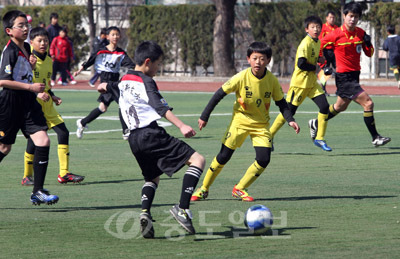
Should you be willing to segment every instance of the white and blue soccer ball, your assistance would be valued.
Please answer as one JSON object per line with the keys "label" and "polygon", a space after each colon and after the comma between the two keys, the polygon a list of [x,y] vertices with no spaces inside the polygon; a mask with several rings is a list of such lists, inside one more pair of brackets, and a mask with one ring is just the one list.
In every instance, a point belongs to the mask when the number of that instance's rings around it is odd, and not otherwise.
{"label": "white and blue soccer ball", "polygon": [[271,227],[273,223],[273,216],[270,210],[270,209],[263,205],[254,205],[247,210],[245,214],[245,218],[244,223],[248,230],[254,233],[255,234],[262,234],[268,231]]}

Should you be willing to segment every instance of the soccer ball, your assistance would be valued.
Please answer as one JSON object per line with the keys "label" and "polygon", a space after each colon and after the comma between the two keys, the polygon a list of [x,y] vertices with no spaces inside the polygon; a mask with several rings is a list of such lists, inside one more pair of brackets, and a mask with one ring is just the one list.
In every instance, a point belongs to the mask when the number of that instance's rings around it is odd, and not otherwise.
{"label": "soccer ball", "polygon": [[247,210],[245,214],[245,218],[244,223],[247,228],[252,232],[255,234],[262,234],[268,231],[272,225],[273,223],[273,216],[270,210],[270,209],[263,205],[254,205]]}

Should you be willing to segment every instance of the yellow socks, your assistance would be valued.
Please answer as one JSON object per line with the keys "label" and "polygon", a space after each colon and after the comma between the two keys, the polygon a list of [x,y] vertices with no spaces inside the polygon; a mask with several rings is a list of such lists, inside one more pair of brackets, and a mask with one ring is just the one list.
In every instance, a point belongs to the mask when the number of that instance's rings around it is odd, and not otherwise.
{"label": "yellow socks", "polygon": [[286,121],[281,113],[276,117],[276,118],[273,123],[271,127],[270,126],[270,131],[272,135],[272,137],[273,139],[275,135],[284,124]]}
{"label": "yellow socks", "polygon": [[236,187],[236,188],[241,190],[246,189],[262,174],[265,169],[258,164],[256,160],[247,170],[245,174],[239,182]]}
{"label": "yellow socks", "polygon": [[32,177],[33,173],[33,164],[34,154],[30,154],[26,152],[25,151],[24,158],[24,174],[23,178],[28,177]]}
{"label": "yellow socks", "polygon": [[317,135],[315,139],[318,140],[324,140],[324,137],[326,132],[328,121],[327,122],[328,114],[326,114],[318,113],[318,128]]}
{"label": "yellow socks", "polygon": [[210,186],[211,186],[215,179],[221,171],[223,169],[224,165],[219,164],[216,158],[215,156],[209,168],[203,181],[202,187],[200,187],[204,190],[208,191]]}
{"label": "yellow socks", "polygon": [[60,173],[59,173],[61,177],[65,176],[69,171],[68,172],[69,166],[69,145],[59,144],[58,147],[58,153],[59,163]]}

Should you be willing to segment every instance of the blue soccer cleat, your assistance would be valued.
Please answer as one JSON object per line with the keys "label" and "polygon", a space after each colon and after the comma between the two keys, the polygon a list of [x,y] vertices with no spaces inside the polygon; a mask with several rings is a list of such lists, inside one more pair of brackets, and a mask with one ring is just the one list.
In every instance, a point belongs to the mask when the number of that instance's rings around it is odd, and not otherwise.
{"label": "blue soccer cleat", "polygon": [[50,195],[49,191],[45,189],[43,189],[31,194],[31,201],[33,205],[39,205],[43,203],[49,205],[51,205],[57,203],[59,199],[59,197],[55,195]]}
{"label": "blue soccer cleat", "polygon": [[324,151],[328,151],[329,152],[333,150],[326,144],[326,141],[322,140],[314,140],[314,144],[318,147],[322,148]]}

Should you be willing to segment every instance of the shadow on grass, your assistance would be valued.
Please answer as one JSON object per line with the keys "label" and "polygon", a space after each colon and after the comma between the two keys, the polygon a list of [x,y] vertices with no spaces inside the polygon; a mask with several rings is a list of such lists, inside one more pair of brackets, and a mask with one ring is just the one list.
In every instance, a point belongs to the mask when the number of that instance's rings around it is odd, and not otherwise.
{"label": "shadow on grass", "polygon": [[271,239],[290,239],[292,235],[284,232],[291,230],[304,230],[317,229],[317,227],[299,227],[289,228],[269,229],[266,233],[257,235],[245,228],[240,228],[229,226],[227,231],[219,232],[214,232],[210,233],[206,232],[197,232],[194,241],[208,241],[224,239],[229,238],[229,239],[240,238],[250,238]]}
{"label": "shadow on grass", "polygon": [[357,200],[368,199],[381,199],[399,197],[397,196],[382,195],[379,195],[375,196],[307,196],[293,197],[273,198],[261,199],[257,199],[257,201],[293,201],[310,200],[314,200],[333,199],[353,199]]}
{"label": "shadow on grass", "polygon": [[368,156],[385,155],[391,155],[400,154],[400,152],[377,152],[373,153],[355,153],[339,154],[329,154],[332,156]]}
{"label": "shadow on grass", "polygon": [[[375,199],[394,198],[399,196],[389,195],[378,195],[376,196],[310,196],[290,197],[285,197],[279,198],[281,197],[275,198],[257,198],[256,197],[255,202],[260,201],[294,201],[309,200],[313,200],[334,199],[353,199],[357,200],[368,199]],[[206,199],[209,200],[220,200],[233,201],[242,202],[241,200],[232,198],[230,199]]]}
{"label": "shadow on grass", "polygon": [[[39,211],[42,212],[66,212],[77,211],[81,211],[110,210],[129,209],[141,209],[141,204],[137,204],[135,205],[130,205],[110,206],[102,206],[82,207],[70,207],[50,209],[46,209]],[[156,207],[171,206],[176,205],[174,204],[154,204],[153,203],[152,208]]]}
{"label": "shadow on grass", "polygon": [[[79,184],[81,185],[88,185],[101,184],[118,183],[128,182],[145,181],[141,178],[139,179],[133,179],[119,180],[101,181],[85,182]],[[165,177],[167,178],[161,178],[161,181],[170,180],[180,179],[178,178],[172,177],[174,178]]]}

